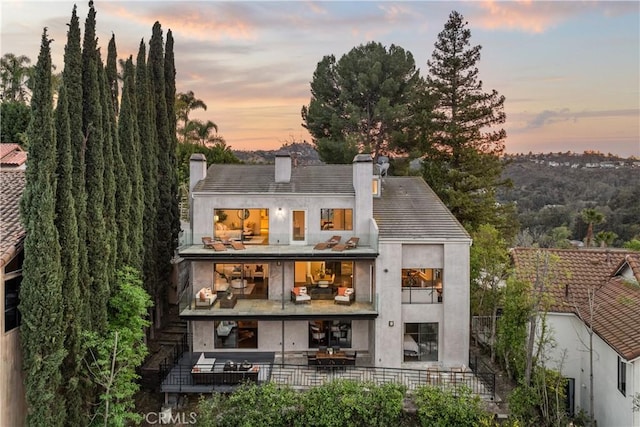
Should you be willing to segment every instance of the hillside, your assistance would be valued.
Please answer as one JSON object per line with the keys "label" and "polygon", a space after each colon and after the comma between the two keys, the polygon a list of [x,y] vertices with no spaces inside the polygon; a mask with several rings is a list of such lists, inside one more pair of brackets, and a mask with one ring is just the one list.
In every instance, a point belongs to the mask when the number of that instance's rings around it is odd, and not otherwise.
{"label": "hillside", "polygon": [[554,227],[567,226],[571,232],[570,239],[582,240],[586,233],[586,226],[579,217],[579,212],[585,208],[596,208],[606,216],[606,222],[597,226],[594,231],[611,231],[619,235],[614,245],[619,245],[640,234],[640,164],[636,159],[623,159],[592,152],[584,155],[555,153],[510,156],[506,159],[508,163],[503,176],[513,181],[513,189],[498,194],[501,202],[516,202],[522,229],[528,229],[535,236],[548,235]]}

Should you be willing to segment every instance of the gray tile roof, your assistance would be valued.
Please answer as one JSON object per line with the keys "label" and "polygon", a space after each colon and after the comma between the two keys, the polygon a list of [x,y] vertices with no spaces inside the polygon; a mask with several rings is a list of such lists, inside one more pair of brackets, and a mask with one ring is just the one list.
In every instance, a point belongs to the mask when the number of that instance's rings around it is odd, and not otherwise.
{"label": "gray tile roof", "polygon": [[422,178],[418,177],[384,177],[382,194],[381,198],[374,198],[373,205],[373,213],[379,227],[379,235],[380,239],[389,238],[416,239],[471,239],[466,231]]}
{"label": "gray tile roof", "polygon": [[291,172],[291,181],[287,183],[275,183],[275,165],[240,165],[214,164],[209,167],[206,178],[200,181],[194,188],[194,192],[233,193],[307,193],[340,194],[355,194],[353,186],[352,165],[311,165],[292,167]]}
{"label": "gray tile roof", "polygon": [[15,247],[23,239],[25,232],[20,220],[20,213],[19,204],[25,185],[25,174],[23,170],[4,170],[0,172],[0,265],[4,265],[11,257]]}

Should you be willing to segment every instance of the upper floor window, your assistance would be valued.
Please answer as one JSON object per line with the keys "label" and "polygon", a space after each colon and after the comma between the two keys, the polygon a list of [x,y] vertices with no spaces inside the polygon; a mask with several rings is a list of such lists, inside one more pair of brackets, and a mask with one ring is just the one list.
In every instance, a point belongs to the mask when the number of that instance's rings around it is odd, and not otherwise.
{"label": "upper floor window", "polygon": [[618,355],[617,362],[617,386],[619,391],[626,397],[626,364]]}
{"label": "upper floor window", "polygon": [[443,275],[442,269],[426,268],[414,268],[412,269],[402,269],[402,273],[401,284],[403,293],[402,300],[403,303],[438,303],[443,301],[443,283],[442,279]]}
{"label": "upper floor window", "polygon": [[335,209],[323,208],[321,211],[321,221],[320,226],[322,230],[353,230],[353,209]]}

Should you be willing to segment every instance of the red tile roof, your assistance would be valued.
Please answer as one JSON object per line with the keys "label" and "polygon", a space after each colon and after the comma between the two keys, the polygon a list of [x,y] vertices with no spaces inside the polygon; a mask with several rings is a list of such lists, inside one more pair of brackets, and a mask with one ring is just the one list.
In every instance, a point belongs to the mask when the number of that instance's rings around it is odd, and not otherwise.
{"label": "red tile roof", "polygon": [[20,166],[26,162],[27,158],[27,154],[18,144],[10,143],[2,143],[0,146],[0,166]]}
{"label": "red tile roof", "polygon": [[8,170],[4,171],[0,171],[0,267],[11,259],[17,245],[21,243],[25,233],[20,220],[20,215],[19,202],[23,192],[25,184],[25,173],[21,170]]}
{"label": "red tile roof", "polygon": [[[595,307],[593,321],[593,328],[596,333],[622,356],[627,360],[632,360],[640,357],[640,286],[637,282],[633,283],[620,276],[616,276],[609,281],[596,292],[594,301]],[[585,323],[589,325],[589,309],[586,303],[579,309]]]}
{"label": "red tile roof", "polygon": [[[588,325],[589,313],[588,301],[590,291],[595,290],[595,304],[594,331],[628,361],[640,356],[640,288],[638,284],[640,280],[640,254],[632,251],[612,249],[599,249],[595,250],[516,248],[511,252],[517,277],[524,280],[535,281],[537,271],[542,271],[544,260],[548,256],[549,271],[545,294],[551,298],[550,312],[576,313]],[[636,281],[627,279],[619,275],[627,266],[631,270]]]}

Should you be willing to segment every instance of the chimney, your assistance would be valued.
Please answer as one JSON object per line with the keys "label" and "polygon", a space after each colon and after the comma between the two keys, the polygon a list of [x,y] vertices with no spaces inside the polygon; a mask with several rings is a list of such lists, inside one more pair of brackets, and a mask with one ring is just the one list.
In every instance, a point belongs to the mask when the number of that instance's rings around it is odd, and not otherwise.
{"label": "chimney", "polygon": [[280,152],[276,154],[275,163],[275,183],[289,183],[291,179],[291,169],[292,171],[291,162],[291,154],[284,152]]}
{"label": "chimney", "polygon": [[370,222],[373,215],[373,198],[372,191],[373,169],[373,160],[369,154],[357,154],[354,158],[352,165],[353,185],[355,192],[354,235],[364,236],[368,236]]}
{"label": "chimney", "polygon": [[195,153],[190,156],[189,187],[189,191],[191,192],[198,182],[206,177],[207,167],[207,163],[205,155],[200,153]]}

